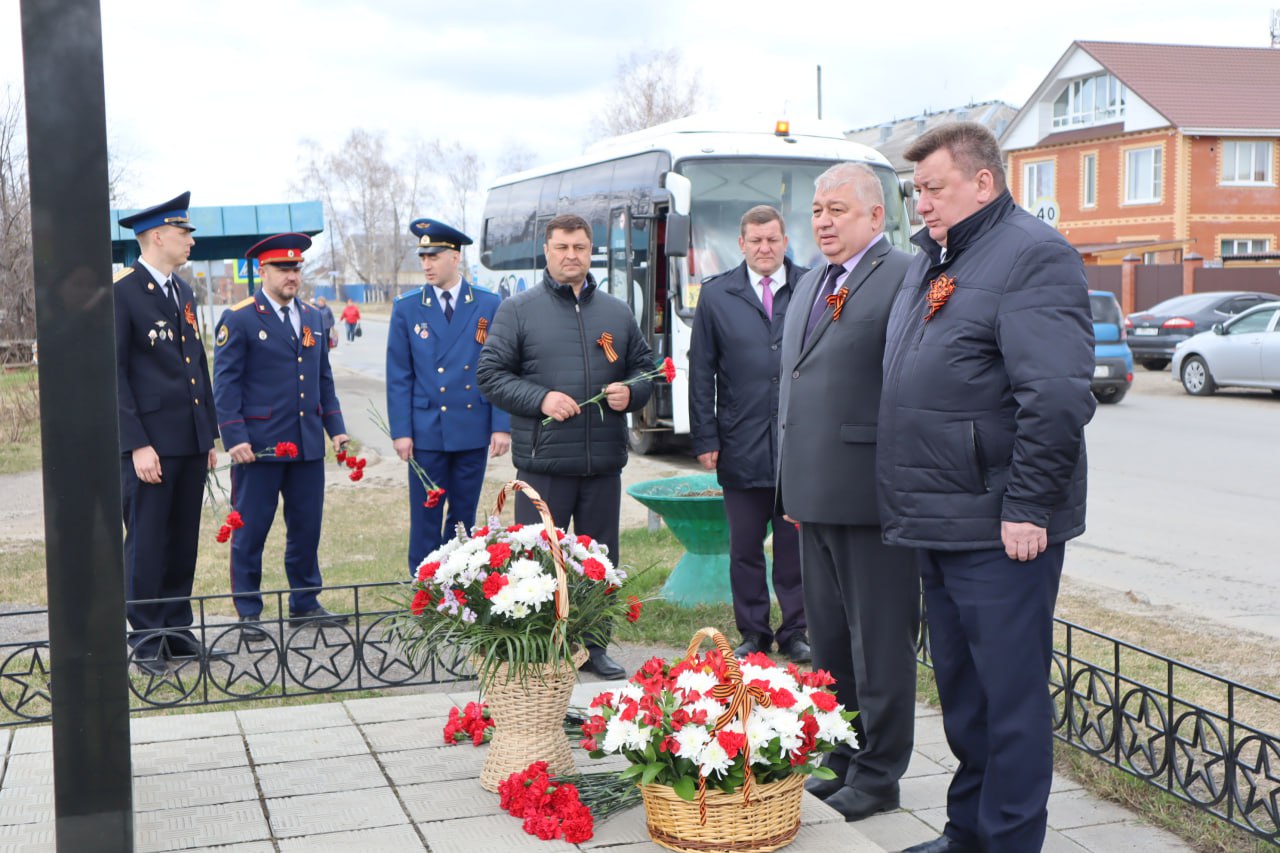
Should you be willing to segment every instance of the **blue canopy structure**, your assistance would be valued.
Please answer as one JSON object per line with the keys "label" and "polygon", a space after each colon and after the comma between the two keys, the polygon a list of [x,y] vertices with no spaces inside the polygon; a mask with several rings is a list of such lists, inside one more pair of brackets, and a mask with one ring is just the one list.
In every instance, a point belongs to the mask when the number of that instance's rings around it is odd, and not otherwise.
{"label": "blue canopy structure", "polygon": [[[283,232],[297,232],[312,236],[324,230],[323,206],[318,200],[292,203],[189,208],[188,216],[195,229],[195,241],[190,260],[218,260],[243,258],[245,251],[266,237]],[[113,263],[132,264],[139,256],[138,246],[133,230],[118,226],[118,220],[138,210],[134,208],[110,210],[112,257]]]}

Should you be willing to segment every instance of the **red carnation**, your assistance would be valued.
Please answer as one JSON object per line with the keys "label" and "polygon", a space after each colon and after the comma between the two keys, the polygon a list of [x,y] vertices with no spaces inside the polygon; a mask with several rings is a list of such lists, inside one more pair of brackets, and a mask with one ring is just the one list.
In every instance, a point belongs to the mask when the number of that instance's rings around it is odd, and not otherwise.
{"label": "red carnation", "polygon": [[505,564],[511,557],[511,550],[509,545],[505,543],[495,543],[488,546],[487,550],[489,554],[489,564],[491,568],[498,568]]}
{"label": "red carnation", "polygon": [[233,510],[226,515],[225,524],[233,530],[240,529],[245,525],[241,515],[238,511]]}
{"label": "red carnation", "polygon": [[838,701],[834,695],[823,691],[816,691],[810,694],[810,698],[814,705],[820,710],[827,712],[834,711],[838,705]]}
{"label": "red carnation", "polygon": [[416,616],[422,615],[431,604],[432,600],[430,593],[425,590],[418,590],[413,599],[411,606],[411,612]]}
{"label": "red carnation", "polygon": [[432,579],[440,566],[440,562],[436,561],[435,562],[425,563],[419,566],[417,576],[417,580],[424,581]]}
{"label": "red carnation", "polygon": [[589,558],[583,562],[583,572],[586,577],[594,581],[603,581],[605,577],[605,566],[597,560],[593,558]]}
{"label": "red carnation", "polygon": [[347,457],[347,452],[344,450],[340,450],[336,452],[336,456],[337,462],[341,463],[345,461]]}
{"label": "red carnation", "polygon": [[358,463],[357,458],[353,455],[348,455],[345,461],[348,468],[355,469]]}
{"label": "red carnation", "polygon": [[224,543],[228,541],[232,533],[232,529],[230,526],[223,524],[220,528],[216,536],[216,541],[219,543]]}
{"label": "red carnation", "polygon": [[626,617],[627,621],[631,623],[637,622],[640,616],[643,604],[636,596],[628,596],[629,607],[629,611]]}
{"label": "red carnation", "polygon": [[508,577],[497,572],[491,572],[484,582],[482,588],[483,594],[486,599],[491,599],[504,587],[510,582]]}
{"label": "red carnation", "polygon": [[673,383],[676,374],[676,370],[673,361],[669,356],[663,359],[661,370],[668,383]]}
{"label": "red carnation", "polygon": [[577,536],[576,540],[578,544],[584,548],[588,549],[595,544],[594,540],[589,536],[585,534]]}
{"label": "red carnation", "polygon": [[516,523],[511,525],[506,528],[506,532],[511,533],[520,532],[518,531],[522,530],[524,525]]}
{"label": "red carnation", "polygon": [[766,689],[774,707],[785,709],[794,707],[796,703],[796,697],[786,688]]}
{"label": "red carnation", "polygon": [[359,481],[363,476],[363,471],[360,469],[356,469],[349,474],[349,479],[353,481]]}
{"label": "red carnation", "polygon": [[295,458],[298,456],[298,449],[295,443],[289,442],[278,442],[275,447],[275,453],[276,457]]}
{"label": "red carnation", "polygon": [[730,759],[735,758],[747,744],[746,734],[725,729],[718,732],[716,736],[719,744],[726,753]]}
{"label": "red carnation", "polygon": [[367,459],[362,457],[357,460],[357,469],[362,470],[366,467]]}
{"label": "red carnation", "polygon": [[475,529],[472,534],[472,538],[481,539],[489,535],[490,531],[488,525],[480,528]]}

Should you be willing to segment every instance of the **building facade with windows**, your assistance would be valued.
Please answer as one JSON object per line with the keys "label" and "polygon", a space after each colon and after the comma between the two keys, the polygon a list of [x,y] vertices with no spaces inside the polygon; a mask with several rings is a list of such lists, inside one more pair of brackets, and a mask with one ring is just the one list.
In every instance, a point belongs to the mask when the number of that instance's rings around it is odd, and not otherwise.
{"label": "building facade with windows", "polygon": [[1280,252],[1280,49],[1191,46],[1077,41],[1071,45],[1001,136],[1012,194],[1019,204],[1054,223],[1090,263],[1116,263],[1131,253],[1150,263],[1175,263],[1194,251],[1210,262]]}

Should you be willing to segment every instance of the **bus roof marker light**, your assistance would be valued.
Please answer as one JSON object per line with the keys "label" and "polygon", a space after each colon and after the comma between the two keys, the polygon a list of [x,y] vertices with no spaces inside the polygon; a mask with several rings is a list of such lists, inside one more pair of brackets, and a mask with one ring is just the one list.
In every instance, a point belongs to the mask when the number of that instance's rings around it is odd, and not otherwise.
{"label": "bus roof marker light", "polygon": [[786,137],[790,135],[790,122],[786,120],[778,120],[775,124],[775,135],[782,137]]}

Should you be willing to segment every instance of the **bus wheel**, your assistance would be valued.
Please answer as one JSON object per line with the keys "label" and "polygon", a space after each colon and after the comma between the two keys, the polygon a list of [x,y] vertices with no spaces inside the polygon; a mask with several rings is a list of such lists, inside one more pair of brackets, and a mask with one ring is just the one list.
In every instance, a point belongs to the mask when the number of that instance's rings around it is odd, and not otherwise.
{"label": "bus wheel", "polygon": [[660,430],[643,429],[633,426],[628,429],[628,441],[631,452],[641,455],[653,455],[663,451],[665,444],[664,437],[666,433]]}

